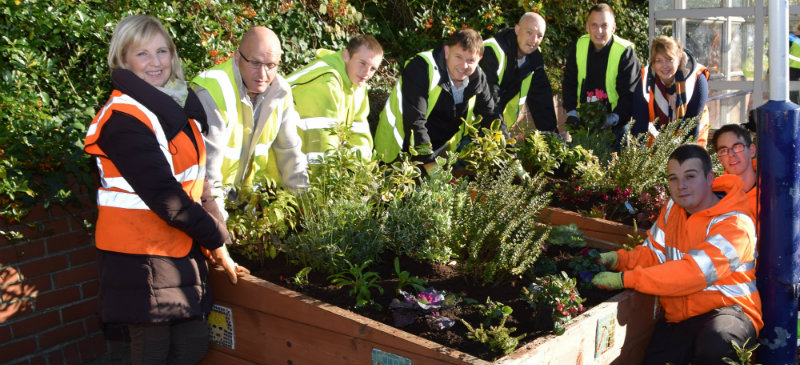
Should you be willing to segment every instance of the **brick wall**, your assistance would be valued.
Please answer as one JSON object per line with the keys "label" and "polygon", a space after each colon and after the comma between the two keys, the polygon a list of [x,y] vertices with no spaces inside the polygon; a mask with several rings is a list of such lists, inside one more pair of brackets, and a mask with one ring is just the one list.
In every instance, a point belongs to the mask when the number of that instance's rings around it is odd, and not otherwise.
{"label": "brick wall", "polygon": [[18,230],[24,234],[25,239],[14,243],[0,237],[0,364],[78,364],[95,359],[123,345],[121,328],[103,332],[97,313],[97,298],[98,286],[95,250],[90,229],[85,228],[84,220],[94,223],[96,218],[96,206],[87,188],[75,192],[79,197],[77,205],[52,205],[48,208],[36,207],[27,217],[24,225],[2,228]]}

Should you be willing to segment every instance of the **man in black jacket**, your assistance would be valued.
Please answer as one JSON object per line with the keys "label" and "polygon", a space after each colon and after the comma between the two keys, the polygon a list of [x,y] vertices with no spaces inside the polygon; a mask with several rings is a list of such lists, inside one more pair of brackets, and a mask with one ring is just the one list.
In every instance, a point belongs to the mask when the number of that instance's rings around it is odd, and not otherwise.
{"label": "man in black jacket", "polygon": [[493,38],[485,39],[484,44],[488,49],[480,63],[481,68],[485,72],[497,111],[501,113],[510,130],[519,121],[528,121],[532,118],[536,128],[541,131],[556,132],[557,124],[551,85],[544,68],[544,62],[539,46],[544,37],[546,28],[545,20],[537,13],[529,12],[524,14],[514,28],[501,29]]}
{"label": "man in black jacket", "polygon": [[586,24],[587,34],[579,38],[574,48],[569,54],[562,84],[563,92],[562,96],[563,104],[568,116],[567,122],[577,126],[580,122],[577,110],[578,105],[587,101],[587,93],[602,89],[608,96],[608,101],[611,107],[603,127],[613,129],[619,140],[631,118],[633,93],[641,80],[641,68],[632,43],[613,34],[616,28],[613,10],[606,3],[599,3],[590,9]]}
{"label": "man in black jacket", "polygon": [[478,66],[483,53],[483,43],[479,34],[471,29],[461,29],[453,33],[446,44],[429,51],[419,53],[407,63],[381,114],[375,135],[376,155],[386,162],[391,162],[396,159],[400,151],[408,151],[411,136],[413,132],[416,147],[430,142],[435,153],[414,157],[425,165],[426,169],[434,165],[435,156],[447,148],[458,144],[462,119],[471,120],[476,115],[482,117],[482,126],[487,127],[494,121],[500,119],[502,132],[508,137],[507,129],[495,107],[485,75]]}

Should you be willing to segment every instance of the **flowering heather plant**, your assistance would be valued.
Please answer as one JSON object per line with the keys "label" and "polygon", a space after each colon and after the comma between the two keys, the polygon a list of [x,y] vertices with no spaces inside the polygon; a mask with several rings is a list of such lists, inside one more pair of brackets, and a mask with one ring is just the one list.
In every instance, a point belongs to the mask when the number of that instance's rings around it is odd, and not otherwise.
{"label": "flowering heather plant", "polygon": [[597,189],[593,187],[584,185],[580,179],[570,179],[570,180],[556,184],[553,191],[554,196],[554,200],[569,209],[573,209],[594,216],[599,216],[606,219],[614,219],[634,213],[637,209],[630,204],[631,194],[631,190],[618,188],[608,189]]}
{"label": "flowering heather plant", "polygon": [[521,298],[527,302],[534,310],[542,310],[549,307],[552,311],[552,316],[554,323],[554,331],[556,335],[562,335],[565,331],[565,326],[568,321],[575,316],[584,311],[582,303],[586,300],[581,298],[576,288],[576,279],[568,277],[566,273],[562,271],[560,275],[548,275],[544,277],[537,278],[527,287],[522,289]]}

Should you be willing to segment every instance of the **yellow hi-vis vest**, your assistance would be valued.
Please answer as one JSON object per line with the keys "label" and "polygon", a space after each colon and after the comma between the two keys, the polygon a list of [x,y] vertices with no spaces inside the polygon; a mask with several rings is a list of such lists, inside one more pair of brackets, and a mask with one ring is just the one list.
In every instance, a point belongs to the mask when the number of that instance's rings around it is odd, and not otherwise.
{"label": "yellow hi-vis vest", "polygon": [[800,69],[800,38],[796,35],[790,33],[789,36],[791,43],[789,55],[790,62],[789,63],[790,68]]}
{"label": "yellow hi-vis vest", "polygon": [[[523,108],[526,102],[527,96],[532,79],[533,71],[523,79],[518,92],[508,102],[503,108],[503,119],[506,123],[509,130],[511,129],[518,119],[519,113]],[[502,86],[503,77],[507,67],[506,56],[504,52],[495,38],[491,38],[484,41],[484,45],[493,51],[498,62],[499,67],[497,71],[498,79],[498,85]],[[490,72],[494,70],[483,70],[486,72]]]}
{"label": "yellow hi-vis vest", "polygon": [[[609,54],[606,67],[605,90],[611,105],[611,110],[615,109],[619,99],[619,93],[617,92],[616,83],[620,60],[626,49],[634,46],[631,42],[613,35],[612,40],[612,45]],[[576,60],[578,73],[577,98],[578,104],[581,104],[582,95],[580,95],[582,88],[582,84],[586,77],[587,62],[590,43],[590,35],[586,34],[579,38],[576,47]]]}
{"label": "yellow hi-vis vest", "polygon": [[154,213],[137,194],[97,144],[102,129],[114,111],[125,113],[145,124],[154,134],[166,161],[170,165],[174,177],[193,201],[199,202],[202,194],[205,177],[206,151],[199,128],[194,120],[188,119],[197,147],[185,133],[178,133],[172,140],[168,140],[156,115],[134,99],[118,90],[114,90],[109,100],[97,114],[88,128],[84,143],[86,152],[96,157],[101,181],[97,196],[98,218],[96,226],[95,241],[98,249],[129,254],[185,257],[190,251],[193,241],[186,233],[169,225]]}
{"label": "yellow hi-vis vest", "polygon": [[276,160],[274,154],[269,153],[270,149],[278,134],[284,108],[273,104],[286,102],[286,98],[273,101],[267,106],[262,106],[262,113],[266,112],[270,113],[257,139],[248,146],[244,146],[251,140],[253,133],[258,133],[258,130],[254,131],[254,112],[251,105],[242,101],[247,95],[240,96],[234,75],[233,66],[233,57],[225,62],[201,73],[193,79],[192,83],[200,86],[207,90],[214,101],[223,118],[227,143],[221,168],[223,177],[222,184],[245,185],[251,184],[255,174],[265,174],[277,182],[281,182]]}
{"label": "yellow hi-vis vest", "polygon": [[[402,78],[398,78],[396,84],[387,100],[384,108],[381,112],[375,135],[375,153],[383,162],[390,163],[395,160],[402,149],[405,136],[403,127],[402,104]],[[439,85],[440,77],[438,68],[432,54],[432,50],[417,54],[428,63],[428,74],[430,82],[428,92],[426,118],[428,118],[434,108],[442,90]],[[458,131],[448,142],[450,151],[455,151],[465,129],[463,125]],[[473,121],[474,117],[473,113],[476,98],[474,94],[468,101],[466,121]]]}
{"label": "yellow hi-vis vest", "polygon": [[369,102],[366,85],[354,88],[348,75],[341,51],[336,52],[324,49],[319,49],[316,60],[286,77],[291,86],[296,109],[300,117],[298,132],[302,140],[302,151],[306,154],[309,164],[319,163],[319,158],[339,145],[338,137],[331,134],[331,130],[337,123],[346,122],[352,133],[348,141],[355,149],[360,151],[362,159],[369,161],[372,155],[373,142],[367,118],[369,113]]}

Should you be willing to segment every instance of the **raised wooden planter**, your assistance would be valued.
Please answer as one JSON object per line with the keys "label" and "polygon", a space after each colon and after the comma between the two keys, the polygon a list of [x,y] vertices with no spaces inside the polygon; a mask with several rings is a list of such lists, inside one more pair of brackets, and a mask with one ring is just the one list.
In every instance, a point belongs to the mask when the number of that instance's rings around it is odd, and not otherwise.
{"label": "raised wooden planter", "polygon": [[[212,270],[209,277],[217,304],[230,311],[225,330],[230,337],[226,340],[233,348],[212,344],[202,364],[442,364],[490,364],[488,362],[387,325],[322,302],[299,293],[252,276],[242,277],[237,285],[231,285],[220,270]],[[540,338],[509,355],[497,360],[494,364],[625,364],[641,362],[655,322],[653,315],[654,297],[630,291],[624,291],[574,319],[561,337],[552,335]],[[216,322],[224,321],[217,315]]]}
{"label": "raised wooden planter", "polygon": [[[541,214],[543,221],[556,225],[567,225],[571,223],[575,223],[585,236],[596,240],[608,242],[618,245],[622,245],[628,243],[628,234],[632,235],[636,232],[633,227],[620,223],[599,218],[588,217],[579,213],[559,208],[551,207],[546,207]],[[644,236],[645,232],[643,229],[638,232]]]}

